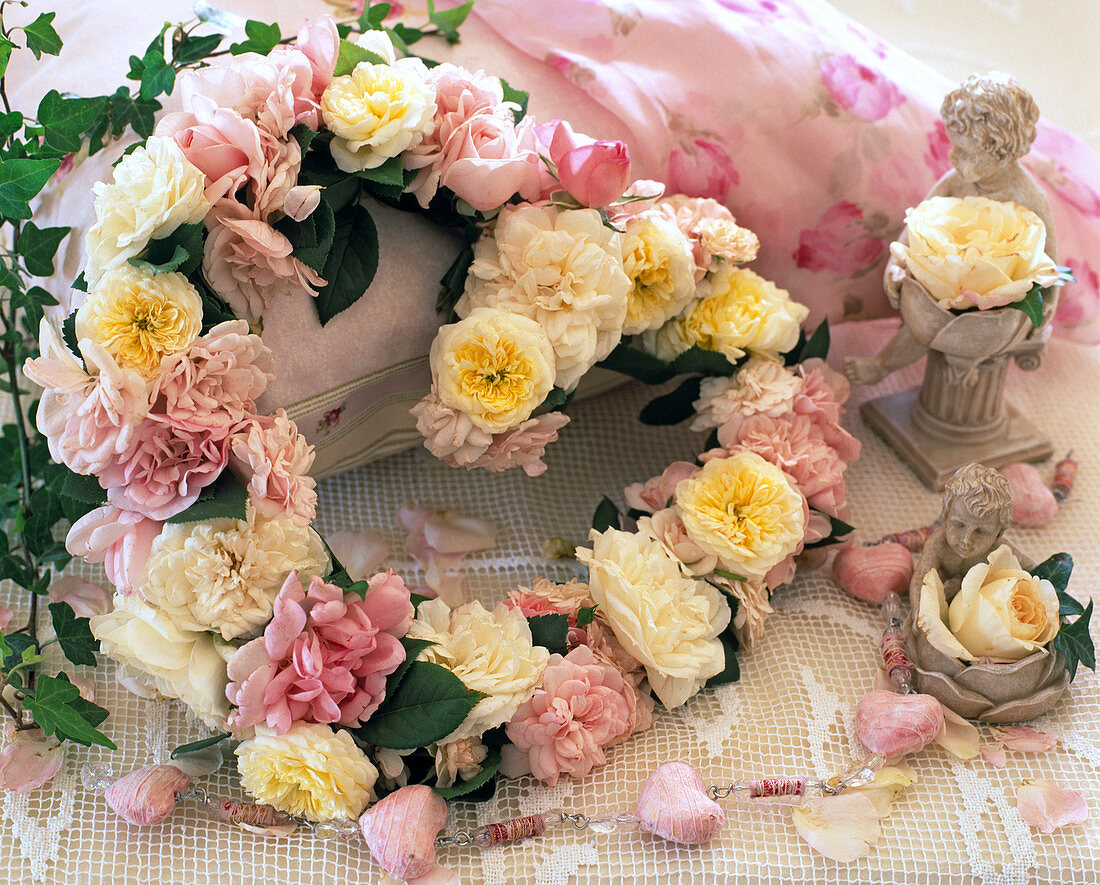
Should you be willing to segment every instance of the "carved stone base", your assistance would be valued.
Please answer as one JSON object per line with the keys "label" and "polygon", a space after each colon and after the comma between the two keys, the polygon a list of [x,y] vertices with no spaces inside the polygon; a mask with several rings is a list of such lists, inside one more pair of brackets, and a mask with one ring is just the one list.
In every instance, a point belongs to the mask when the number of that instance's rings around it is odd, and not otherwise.
{"label": "carved stone base", "polygon": [[958,468],[974,461],[996,468],[1018,461],[1028,462],[1043,460],[1053,455],[1053,444],[1011,405],[1007,404],[1008,419],[1002,432],[994,438],[979,442],[951,443],[930,434],[914,422],[913,415],[917,406],[920,389],[914,388],[866,402],[861,409],[861,415],[868,425],[877,432],[914,471],[923,482],[935,491],[940,491]]}

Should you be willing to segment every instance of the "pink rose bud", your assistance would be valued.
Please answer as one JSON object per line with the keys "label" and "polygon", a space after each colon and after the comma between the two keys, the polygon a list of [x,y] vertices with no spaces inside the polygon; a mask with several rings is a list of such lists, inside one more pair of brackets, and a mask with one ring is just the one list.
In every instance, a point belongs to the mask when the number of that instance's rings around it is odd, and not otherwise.
{"label": "pink rose bud", "polygon": [[566,191],[582,205],[595,208],[604,207],[612,203],[620,197],[630,182],[630,160],[627,145],[620,141],[598,141],[593,143],[576,147],[564,154],[557,161],[559,181]]}

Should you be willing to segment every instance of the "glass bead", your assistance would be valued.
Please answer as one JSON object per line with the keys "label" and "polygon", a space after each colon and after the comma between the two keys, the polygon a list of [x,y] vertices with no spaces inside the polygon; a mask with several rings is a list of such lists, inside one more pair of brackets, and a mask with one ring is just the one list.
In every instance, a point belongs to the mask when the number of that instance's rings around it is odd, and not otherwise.
{"label": "glass bead", "polygon": [[112,768],[108,763],[86,763],[81,770],[81,780],[84,788],[92,792],[101,793],[114,783],[116,779]]}
{"label": "glass bead", "polygon": [[333,822],[323,822],[315,825],[313,829],[315,835],[321,839],[328,841],[340,837],[340,832]]}

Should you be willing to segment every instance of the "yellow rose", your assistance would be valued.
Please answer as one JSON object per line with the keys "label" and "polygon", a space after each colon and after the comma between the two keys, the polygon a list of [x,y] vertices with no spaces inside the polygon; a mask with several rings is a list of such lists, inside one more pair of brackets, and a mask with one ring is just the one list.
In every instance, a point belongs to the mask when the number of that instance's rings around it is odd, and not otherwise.
{"label": "yellow rose", "polygon": [[442,402],[467,416],[475,426],[489,433],[498,433],[518,425],[528,418],[553,387],[555,371],[554,353],[549,340],[538,323],[526,317],[493,308],[479,308],[457,323],[442,327],[431,347],[430,362],[439,397]]}
{"label": "yellow rose", "polygon": [[242,786],[254,798],[283,812],[317,822],[339,819],[356,819],[373,799],[373,788],[378,776],[377,770],[345,730],[334,731],[325,725],[296,722],[286,734],[277,735],[267,726],[255,726],[255,736],[242,742],[235,751]]}
{"label": "yellow rose", "polygon": [[688,240],[676,226],[662,218],[642,214],[627,222],[623,248],[623,268],[631,282],[623,334],[632,335],[660,327],[670,318],[680,313],[695,295],[694,262]]}
{"label": "yellow rose", "polygon": [[1034,284],[1049,286],[1059,278],[1057,267],[1045,253],[1046,228],[1036,213],[1013,202],[970,196],[964,198],[932,197],[906,212],[908,244],[894,243],[891,248],[894,257],[905,264],[909,272],[944,309],[993,308],[1021,301]]}
{"label": "yellow rose", "polygon": [[[703,218],[695,228],[703,249],[714,257],[736,263],[745,263],[754,259],[759,249],[759,240],[754,232],[740,226],[731,218]],[[718,269],[716,263],[712,262],[712,270]]]}
{"label": "yellow rose", "polygon": [[790,299],[789,293],[751,271],[725,263],[699,284],[698,293],[701,297],[691,304],[680,317],[672,320],[656,332],[646,333],[642,345],[662,359],[670,359],[694,345],[724,353],[730,360],[737,360],[747,353],[773,360],[794,347],[798,340],[800,323],[808,316],[809,308]]}
{"label": "yellow rose", "polygon": [[719,634],[727,628],[731,617],[730,608],[717,588],[706,582],[687,577],[659,541],[649,535],[608,529],[602,533],[592,530],[593,549],[577,548],[576,557],[590,568],[590,595],[625,650],[643,665],[651,688],[667,709],[682,705],[725,667],[725,657]]}
{"label": "yellow rose", "polygon": [[763,578],[772,567],[780,563],[796,550],[803,537],[805,521],[804,501],[800,493],[794,489],[782,471],[755,453],[741,452],[730,457],[710,460],[693,477],[678,482],[675,495],[686,531],[699,547],[717,557],[723,568],[750,580]]}
{"label": "yellow rose", "polygon": [[1050,581],[1036,578],[1023,569],[1007,545],[1002,545],[991,553],[986,563],[979,563],[968,571],[957,594],[948,607],[940,575],[933,569],[924,577],[917,615],[917,624],[935,648],[947,655],[965,661],[972,661],[980,658],[1006,662],[1018,661],[1043,648],[1052,641],[1059,629],[1059,604],[1056,591]]}
{"label": "yellow rose", "polygon": [[77,314],[75,325],[78,340],[89,339],[105,348],[116,360],[120,367],[134,369],[147,378],[156,378],[163,358],[186,350],[200,333],[202,321],[202,298],[184,275],[177,273],[152,273],[126,263],[105,272],[91,289]]}
{"label": "yellow rose", "polygon": [[376,168],[388,160],[419,144],[425,133],[431,131],[435,106],[436,87],[426,81],[427,69],[420,59],[410,57],[382,65],[362,62],[348,75],[334,78],[322,95],[321,109],[325,126],[334,134],[329,148],[338,168],[345,172]]}

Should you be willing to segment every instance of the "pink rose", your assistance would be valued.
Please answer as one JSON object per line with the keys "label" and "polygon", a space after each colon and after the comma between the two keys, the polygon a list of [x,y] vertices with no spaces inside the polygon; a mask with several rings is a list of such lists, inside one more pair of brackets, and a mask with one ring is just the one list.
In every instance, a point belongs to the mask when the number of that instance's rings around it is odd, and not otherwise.
{"label": "pink rose", "polygon": [[543,676],[542,684],[531,699],[520,707],[505,729],[508,737],[519,751],[526,754],[531,773],[553,787],[563,773],[579,778],[607,762],[604,750],[630,733],[633,725],[628,694],[633,695],[633,687],[626,683],[621,672],[612,665],[598,662],[589,647],[580,645],[564,656],[552,655]]}
{"label": "pink rose", "polygon": [[677,226],[687,239],[691,247],[696,266],[696,282],[699,282],[711,267],[713,257],[702,242],[701,233],[705,228],[707,222],[718,221],[734,225],[736,221],[729,209],[713,198],[689,197],[682,194],[674,194],[656,202],[651,211],[655,214],[670,221]]}
{"label": "pink rose", "polygon": [[292,244],[286,237],[254,214],[245,206],[233,200],[223,200],[218,202],[205,220],[209,233],[204,247],[203,273],[213,289],[239,317],[251,321],[262,315],[269,305],[278,299],[301,292],[316,296],[315,288],[323,286],[325,281],[311,269],[292,256]]}
{"label": "pink rose", "polygon": [[445,461],[453,466],[464,466],[468,468],[484,468],[497,472],[520,466],[529,477],[540,476],[548,467],[542,460],[546,447],[557,440],[559,430],[570,422],[570,418],[561,412],[551,412],[527,420],[517,427],[493,435],[492,442],[477,459],[461,464],[452,457],[444,457]]}
{"label": "pink rose", "polygon": [[256,412],[255,401],[274,379],[274,357],[258,336],[250,333],[247,323],[242,320],[223,322],[196,340],[189,349],[163,360],[153,394],[153,413],[164,416],[165,423],[184,430],[209,433],[218,439],[237,431],[240,424]]}
{"label": "pink rose", "polygon": [[814,228],[802,229],[798,247],[792,256],[797,266],[814,272],[831,271],[841,276],[850,276],[871,266],[879,260],[884,248],[883,243],[867,234],[863,224],[864,215],[862,209],[850,201],[841,201],[832,206],[823,214]]}
{"label": "pink rose", "polygon": [[680,563],[688,574],[699,576],[712,573],[718,564],[717,557],[707,553],[692,540],[684,525],[678,508],[674,506],[657,511],[652,517],[642,517],[638,522],[639,531],[647,532],[657,539],[671,556]]}
{"label": "pink rose", "polygon": [[634,483],[624,489],[624,495],[627,505],[631,508],[652,514],[667,507],[674,495],[677,484],[682,480],[692,477],[699,469],[698,465],[689,462],[677,461],[668,466],[659,477],[654,477],[643,483]]}
{"label": "pink rose", "polygon": [[823,61],[820,69],[821,81],[833,101],[842,109],[858,119],[873,121],[882,119],[894,108],[902,104],[906,99],[894,84],[882,74],[858,62],[852,55],[827,56]]}
{"label": "pink rose", "polygon": [[413,613],[408,587],[391,571],[373,576],[364,599],[313,576],[307,593],[294,571],[288,577],[274,603],[274,615],[261,636],[242,646],[229,661],[226,697],[238,709],[230,715],[233,729],[243,729],[264,722],[278,734],[286,734],[295,720],[356,726],[368,720],[384,699],[386,678],[405,660],[405,652],[399,640],[410,627]]}
{"label": "pink rose", "polygon": [[1055,320],[1059,325],[1076,325],[1087,321],[1095,317],[1100,309],[1100,281],[1096,272],[1088,262],[1081,259],[1067,258],[1064,262],[1072,271],[1076,281],[1067,285],[1060,293]]}
{"label": "pink rose", "polygon": [[668,191],[693,197],[711,198],[723,202],[728,198],[730,190],[739,184],[740,177],[729,155],[723,145],[710,139],[695,138],[687,150],[674,149],[670,152],[668,168]]}
{"label": "pink rose", "polygon": [[324,91],[331,82],[338,54],[338,32],[333,18],[327,14],[323,14],[313,23],[306,21],[299,30],[293,47],[305,55],[311,65],[312,75],[311,86],[314,98],[319,101]]}
{"label": "pink rose", "polygon": [[816,419],[838,424],[843,410],[841,406],[848,400],[850,393],[850,383],[844,375],[832,369],[822,359],[809,359],[798,365],[797,370],[803,381],[801,388],[792,399],[790,409],[794,413],[808,415]]}
{"label": "pink rose", "polygon": [[443,403],[439,398],[434,382],[431,391],[409,410],[416,419],[417,429],[424,438],[424,445],[434,456],[454,466],[471,467],[481,458],[493,443],[493,435],[475,426],[468,416]]}
{"label": "pink rose", "polygon": [[937,119],[927,134],[927,145],[923,157],[925,164],[932,172],[938,178],[952,168],[950,157],[952,146],[946,132],[946,127],[942,120]]}
{"label": "pink rose", "polygon": [[83,558],[85,562],[102,562],[109,581],[123,595],[140,594],[142,579],[153,541],[160,533],[164,523],[149,519],[134,511],[122,510],[109,504],[88,513],[71,526],[66,539],[66,548],[71,555]]}
{"label": "pink rose", "polygon": [[438,171],[440,184],[446,187],[479,211],[488,211],[499,207],[521,188],[530,175],[531,156],[520,148],[511,118],[488,114],[478,114],[453,131],[447,139],[441,156],[434,167]]}
{"label": "pink rose", "polygon": [[285,515],[298,526],[309,526],[316,513],[316,481],[308,474],[314,459],[314,448],[306,443],[281,407],[271,416],[258,416],[234,434],[230,442],[230,468],[248,487],[250,499],[260,514],[269,517]]}
{"label": "pink rose", "polygon": [[[628,147],[622,141],[596,141],[586,136],[575,133],[567,122],[559,120],[552,122],[552,134],[549,140],[549,158],[556,166],[560,185],[583,206],[598,208],[609,205],[620,197],[630,182],[630,160]],[[539,136],[543,141],[547,136],[541,131]]]}
{"label": "pink rose", "polygon": [[89,617],[106,613],[111,607],[111,592],[102,586],[86,581],[74,575],[65,575],[54,581],[49,588],[49,599],[51,603],[68,603],[78,617]]}

